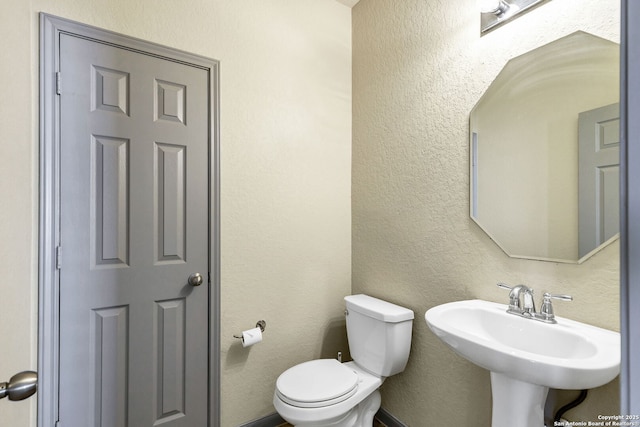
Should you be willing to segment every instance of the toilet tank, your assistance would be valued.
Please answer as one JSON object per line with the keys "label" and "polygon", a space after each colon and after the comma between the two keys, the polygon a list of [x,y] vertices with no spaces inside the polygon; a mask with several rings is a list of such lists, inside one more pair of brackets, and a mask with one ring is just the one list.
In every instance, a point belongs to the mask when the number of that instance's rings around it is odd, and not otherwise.
{"label": "toilet tank", "polygon": [[414,313],[409,309],[375,298],[360,293],[360,295],[345,296],[346,308],[346,325],[350,352],[353,359],[359,366],[375,375],[387,377],[403,371],[407,363],[410,350],[412,327]]}

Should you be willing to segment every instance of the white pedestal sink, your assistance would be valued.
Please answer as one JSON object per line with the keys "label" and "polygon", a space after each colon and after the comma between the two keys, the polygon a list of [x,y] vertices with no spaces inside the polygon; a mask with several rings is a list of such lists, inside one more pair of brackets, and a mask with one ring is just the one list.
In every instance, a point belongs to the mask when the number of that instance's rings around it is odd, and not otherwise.
{"label": "white pedestal sink", "polygon": [[543,412],[548,389],[587,389],[601,386],[611,381],[620,373],[620,337],[618,333],[556,316],[557,324],[549,324],[507,313],[507,305],[479,300],[449,302],[426,311],[425,319],[431,330],[456,353],[491,372],[492,396],[493,400],[492,427],[542,427],[544,423]]}

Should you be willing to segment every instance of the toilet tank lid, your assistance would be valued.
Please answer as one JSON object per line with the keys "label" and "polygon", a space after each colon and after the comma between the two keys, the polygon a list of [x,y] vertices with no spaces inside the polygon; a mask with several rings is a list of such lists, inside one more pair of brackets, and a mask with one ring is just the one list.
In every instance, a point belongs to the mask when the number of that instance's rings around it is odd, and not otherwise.
{"label": "toilet tank lid", "polygon": [[410,320],[414,318],[414,312],[406,308],[364,294],[350,295],[345,297],[347,310],[353,310],[373,318],[387,322],[394,323]]}

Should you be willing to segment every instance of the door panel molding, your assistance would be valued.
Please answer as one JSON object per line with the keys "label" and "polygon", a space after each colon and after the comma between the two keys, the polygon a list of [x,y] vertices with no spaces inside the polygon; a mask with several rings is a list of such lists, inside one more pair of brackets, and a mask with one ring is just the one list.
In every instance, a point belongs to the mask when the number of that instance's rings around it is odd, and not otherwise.
{"label": "door panel molding", "polygon": [[[58,389],[59,319],[59,267],[65,263],[60,244],[60,106],[58,93],[64,90],[59,80],[59,40],[63,33],[154,57],[199,68],[207,72],[209,104],[208,124],[209,158],[209,268],[210,274],[209,287],[209,427],[220,427],[220,367],[219,363],[220,345],[220,233],[219,102],[219,63],[215,60],[46,14],[40,13],[40,87],[39,242],[38,363],[39,377],[37,426],[52,427],[58,419],[58,394],[67,392]],[[93,107],[128,114],[128,76],[115,70],[95,70]],[[158,86],[162,100],[159,113],[162,120],[186,121],[185,111],[181,108],[181,89],[167,81]],[[124,258],[118,242],[100,242],[100,248],[107,248],[109,257]],[[126,220],[117,212],[111,212],[108,226],[127,227]],[[126,228],[118,235],[126,239]],[[120,197],[110,193],[109,198]]]}

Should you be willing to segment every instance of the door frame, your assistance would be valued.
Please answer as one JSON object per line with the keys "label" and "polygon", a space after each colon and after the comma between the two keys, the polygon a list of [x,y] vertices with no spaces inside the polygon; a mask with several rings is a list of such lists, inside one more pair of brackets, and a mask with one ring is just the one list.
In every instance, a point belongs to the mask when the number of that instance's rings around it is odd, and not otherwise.
{"label": "door frame", "polygon": [[60,238],[60,106],[58,93],[59,49],[60,34],[67,34],[203,69],[209,75],[209,245],[209,368],[208,413],[209,427],[219,427],[220,423],[220,211],[219,88],[219,62],[215,60],[58,17],[40,12],[40,107],[39,220],[38,303],[38,369],[39,373],[37,427],[54,427],[58,419],[58,401],[60,392],[58,373],[59,339],[59,270],[57,266],[62,255],[58,252]]}
{"label": "door frame", "polygon": [[640,185],[640,124],[637,119],[640,115],[640,65],[640,29],[637,25],[640,19],[640,4],[634,0],[621,0],[621,108],[620,112],[621,124],[620,219],[621,232],[620,247],[621,256],[620,263],[621,283],[620,292],[621,336],[621,373],[620,378],[621,414],[640,416],[640,325],[640,313],[637,308],[640,303],[640,230]]}

